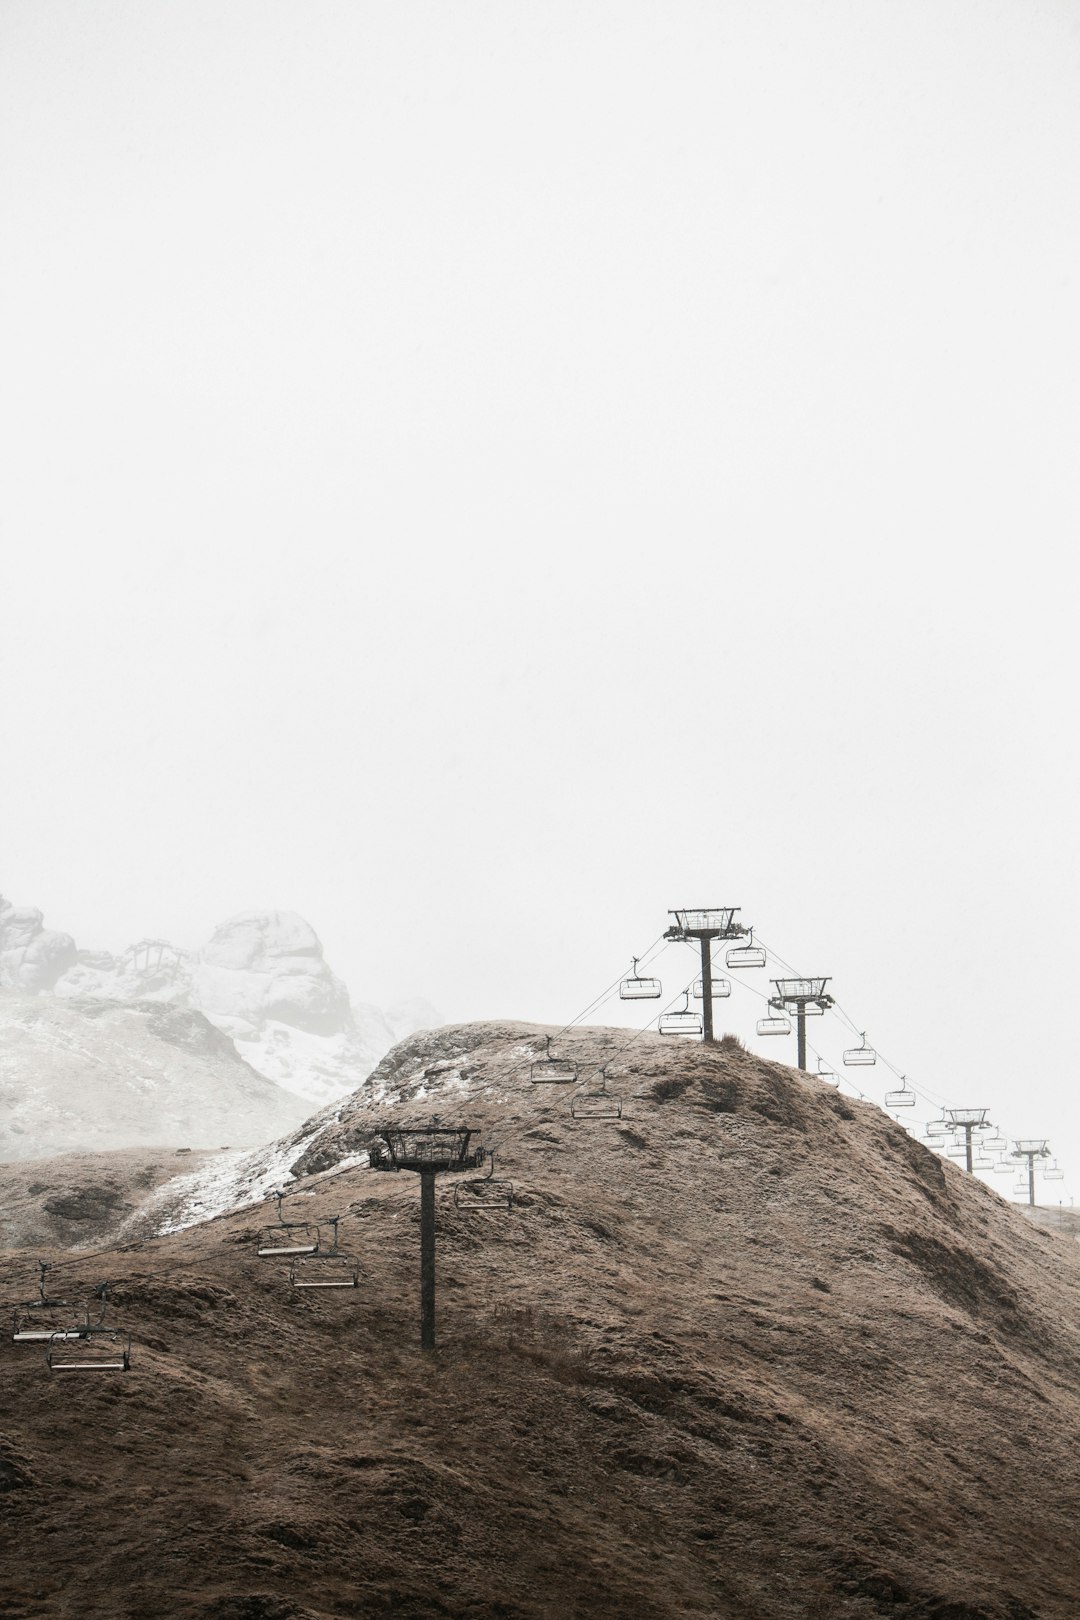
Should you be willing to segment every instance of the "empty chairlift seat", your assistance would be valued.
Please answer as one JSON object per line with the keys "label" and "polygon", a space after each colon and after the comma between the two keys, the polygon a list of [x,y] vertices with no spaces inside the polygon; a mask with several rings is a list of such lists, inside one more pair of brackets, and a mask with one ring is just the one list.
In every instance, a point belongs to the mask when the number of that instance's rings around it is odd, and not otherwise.
{"label": "empty chairlift seat", "polygon": [[316,1224],[309,1222],[286,1221],[282,1216],[282,1201],[284,1194],[279,1191],[274,1194],[277,1208],[277,1223],[262,1229],[257,1248],[258,1257],[282,1258],[313,1255],[318,1252],[320,1244],[319,1228]]}
{"label": "empty chairlift seat", "polygon": [[845,1050],[843,1054],[843,1062],[845,1066],[867,1066],[876,1064],[876,1054],[873,1048],[867,1045],[864,1031],[861,1037],[861,1043],[859,1047]]}
{"label": "empty chairlift seat", "polygon": [[725,954],[725,960],[727,967],[736,969],[764,968],[766,964],[766,953],[764,949],[753,944],[753,931],[751,928],[748,932],[748,944],[730,947]]}
{"label": "empty chairlift seat", "polygon": [[[731,981],[727,978],[714,976],[711,981],[711,998],[714,1000],[727,998],[731,996],[732,990]],[[703,999],[704,991],[702,977],[694,981],[692,992],[694,998],[698,1000]]]}
{"label": "empty chairlift seat", "polygon": [[622,1102],[620,1097],[608,1091],[605,1070],[600,1070],[600,1085],[594,1089],[575,1093],[571,1100],[570,1110],[572,1118],[581,1121],[612,1121],[620,1119],[622,1115]]}
{"label": "empty chairlift seat", "polygon": [[661,1014],[658,1023],[658,1031],[661,1035],[684,1036],[702,1036],[704,1027],[701,1015],[696,1009],[689,1009],[689,993],[684,991],[682,1008],[668,1011]]}
{"label": "empty chairlift seat", "polygon": [[885,1092],[885,1105],[886,1109],[914,1107],[917,1099],[914,1090],[909,1087],[904,1076],[901,1076],[901,1083],[900,1088]]}
{"label": "empty chairlift seat", "polygon": [[532,1062],[530,1069],[530,1081],[534,1084],[571,1084],[577,1081],[577,1065],[567,1059],[551,1056],[551,1037],[546,1037],[545,1056]]}
{"label": "empty chairlift seat", "polygon": [[839,1085],[839,1075],[834,1071],[823,1064],[821,1059],[818,1058],[817,1077],[821,1083],[836,1089]]}
{"label": "empty chairlift seat", "polygon": [[662,984],[658,978],[638,975],[638,959],[633,958],[633,972],[621,981],[619,988],[619,998],[625,1000],[650,999],[659,999],[662,993]]}
{"label": "empty chairlift seat", "polygon": [[513,1207],[513,1182],[494,1176],[494,1151],[486,1154],[487,1172],[485,1176],[464,1178],[455,1182],[454,1191],[454,1203],[456,1208],[464,1212],[489,1213],[505,1213]]}
{"label": "empty chairlift seat", "polygon": [[354,1289],[359,1285],[359,1262],[340,1252],[338,1246],[338,1228],[340,1217],[330,1217],[326,1224],[331,1226],[333,1234],[331,1245],[322,1248],[322,1232],[318,1227],[319,1245],[315,1253],[296,1256],[290,1265],[290,1284],[297,1290],[331,1290]]}
{"label": "empty chairlift seat", "polygon": [[783,1036],[791,1033],[791,1023],[786,1015],[771,1015],[758,1019],[756,1025],[756,1031],[759,1036]]}
{"label": "empty chairlift seat", "polygon": [[130,1369],[131,1336],[116,1330],[96,1331],[88,1329],[78,1336],[56,1335],[50,1340],[46,1354],[46,1361],[50,1371],[61,1373],[86,1372],[125,1372]]}

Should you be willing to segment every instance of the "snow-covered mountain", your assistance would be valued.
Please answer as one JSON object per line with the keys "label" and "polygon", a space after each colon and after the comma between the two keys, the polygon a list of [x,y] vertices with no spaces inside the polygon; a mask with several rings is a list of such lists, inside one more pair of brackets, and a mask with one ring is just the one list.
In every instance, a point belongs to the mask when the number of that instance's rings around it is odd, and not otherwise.
{"label": "snow-covered mountain", "polygon": [[144,1146],[202,1148],[253,1147],[297,1125],[309,1109],[303,1100],[260,1075],[238,1055],[233,1043],[196,1010],[167,1004],[5,994],[0,999],[0,1160],[41,1159],[57,1153],[87,1153]]}
{"label": "snow-covered mountain", "polygon": [[160,939],[142,939],[118,954],[77,948],[71,936],[46,928],[40,910],[15,907],[0,898],[0,991],[89,1002],[168,1003],[200,1013],[233,1044],[241,1059],[278,1086],[311,1102],[326,1103],[355,1089],[390,1047],[415,1030],[440,1021],[432,1008],[420,1000],[386,1011],[364,1004],[352,1004],[346,987],[329,968],[316,932],[297,914],[278,910],[242,912],[222,923],[203,947],[190,951]]}

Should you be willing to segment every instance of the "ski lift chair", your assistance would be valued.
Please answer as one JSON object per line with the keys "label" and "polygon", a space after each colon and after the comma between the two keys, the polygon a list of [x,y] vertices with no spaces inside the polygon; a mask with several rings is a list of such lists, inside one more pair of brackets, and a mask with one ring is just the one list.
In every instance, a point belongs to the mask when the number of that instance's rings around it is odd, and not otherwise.
{"label": "ski lift chair", "polygon": [[917,1100],[915,1092],[907,1085],[906,1077],[901,1076],[901,1088],[885,1092],[885,1108],[900,1108],[913,1107]]}
{"label": "ski lift chair", "polygon": [[942,1115],[941,1117],[929,1120],[926,1129],[928,1137],[943,1138],[947,1136],[951,1129],[950,1122]]}
{"label": "ski lift chair", "polygon": [[828,1067],[823,1065],[820,1056],[817,1060],[817,1077],[822,1083],[836,1089],[839,1085],[839,1075]]}
{"label": "ski lift chair", "polygon": [[1047,1180],[1060,1180],[1064,1179],[1064,1170],[1058,1166],[1055,1159],[1051,1164],[1042,1169],[1043,1178]]}
{"label": "ski lift chair", "polygon": [[576,1092],[572,1098],[570,1109],[571,1115],[575,1120],[609,1121],[618,1120],[622,1115],[622,1103],[621,1098],[607,1091],[606,1068],[600,1068],[600,1085],[596,1090]]}
{"label": "ski lift chair", "polygon": [[662,984],[658,978],[638,975],[638,958],[632,958],[633,968],[632,974],[621,981],[619,987],[619,998],[623,1000],[658,999],[662,994]]}
{"label": "ski lift chair", "polygon": [[689,1009],[689,992],[683,992],[683,1008],[662,1013],[659,1018],[657,1028],[660,1035],[702,1036],[704,1027],[701,1014],[694,1009]]}
{"label": "ski lift chair", "polygon": [[38,1298],[15,1306],[12,1338],[15,1343],[39,1342],[46,1343],[59,1334],[75,1336],[86,1326],[87,1311],[71,1301],[50,1297],[46,1290],[46,1276],[52,1268],[51,1263],[39,1261]]}
{"label": "ski lift chair", "polygon": [[290,1266],[289,1280],[293,1289],[355,1289],[359,1282],[359,1263],[338,1251],[338,1227],[341,1216],[333,1216],[326,1223],[332,1227],[333,1237],[330,1246],[324,1250],[321,1245],[322,1231],[318,1227],[319,1245],[316,1252],[294,1258]]}
{"label": "ski lift chair", "polygon": [[783,1014],[774,1016],[766,1016],[756,1021],[756,1031],[759,1036],[783,1036],[791,1033],[791,1024],[789,1018]]}
{"label": "ski lift chair", "polygon": [[47,1366],[53,1372],[113,1372],[130,1370],[131,1336],[116,1329],[101,1331],[87,1330],[74,1337],[67,1335],[55,1335],[50,1339],[46,1355]]}
{"label": "ski lift chair", "polygon": [[464,1212],[498,1213],[507,1211],[513,1206],[513,1183],[509,1180],[496,1178],[494,1174],[494,1151],[488,1151],[487,1156],[487,1172],[484,1176],[457,1180],[454,1187],[454,1203],[456,1208]]}
{"label": "ski lift chair", "polygon": [[534,1061],[530,1068],[530,1081],[534,1084],[571,1084],[577,1081],[577,1065],[567,1059],[553,1057],[550,1050],[551,1036],[545,1038],[546,1045],[544,1057]]}
{"label": "ski lift chair", "polygon": [[1007,1139],[996,1131],[993,1135],[985,1136],[982,1140],[982,1146],[988,1151],[994,1153],[1000,1153],[1006,1151],[1008,1144]]}
{"label": "ski lift chair", "polygon": [[994,1160],[990,1155],[983,1153],[976,1153],[973,1158],[973,1168],[983,1170],[992,1170],[994,1166]]}
{"label": "ski lift chair", "polygon": [[861,1036],[861,1043],[859,1047],[848,1049],[843,1052],[843,1062],[845,1066],[868,1066],[876,1064],[876,1053],[874,1049],[866,1044],[865,1031]]}
{"label": "ski lift chair", "polygon": [[764,949],[753,945],[753,928],[748,930],[749,944],[729,947],[725,955],[725,962],[728,967],[737,969],[764,968],[766,964],[766,953]]}
{"label": "ski lift chair", "polygon": [[319,1251],[320,1235],[318,1226],[314,1223],[285,1221],[282,1215],[283,1191],[278,1191],[273,1194],[276,1201],[277,1213],[277,1224],[264,1228],[258,1242],[257,1257],[284,1258],[313,1255]]}
{"label": "ski lift chair", "polygon": [[[732,992],[731,981],[724,977],[714,977],[711,981],[711,996],[713,1000],[722,999],[730,997]],[[694,999],[703,1000],[703,981],[700,977],[694,981],[692,992]]]}
{"label": "ski lift chair", "polygon": [[993,1166],[993,1173],[1000,1175],[1013,1175],[1015,1167],[1006,1160],[1000,1160]]}

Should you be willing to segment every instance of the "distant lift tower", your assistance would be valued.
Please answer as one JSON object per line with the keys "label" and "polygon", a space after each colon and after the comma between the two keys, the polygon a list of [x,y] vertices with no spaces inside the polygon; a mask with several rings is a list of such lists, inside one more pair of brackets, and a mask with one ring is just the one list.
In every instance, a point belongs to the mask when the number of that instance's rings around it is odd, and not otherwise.
{"label": "distant lift tower", "polygon": [[805,1020],[808,1015],[820,1015],[833,1005],[833,998],[824,992],[829,977],[773,979],[777,994],[768,1000],[770,1007],[795,1014],[797,1021],[797,1057],[798,1067],[805,1071],[807,1067],[806,1054],[806,1029]]}
{"label": "distant lift tower", "polygon": [[945,1111],[946,1116],[957,1133],[963,1132],[965,1137],[966,1169],[969,1174],[973,1172],[973,1132],[987,1124],[987,1109],[970,1108],[972,1109],[949,1109]]}
{"label": "distant lift tower", "polygon": [[746,936],[750,930],[734,921],[737,908],[704,908],[675,910],[668,913],[675,918],[675,923],[666,930],[664,939],[682,942],[699,941],[701,956],[701,982],[703,1013],[703,1038],[705,1042],[713,1042],[712,940],[717,939],[729,940]]}
{"label": "distant lift tower", "polygon": [[382,1139],[369,1150],[370,1168],[382,1171],[412,1171],[420,1174],[421,1186],[421,1348],[430,1351],[435,1345],[435,1178],[438,1173],[482,1168],[485,1156],[483,1147],[470,1148],[470,1137],[479,1134],[465,1127],[440,1125],[436,1119],[426,1125],[386,1126],[376,1133]]}
{"label": "distant lift tower", "polygon": [[1019,1159],[1026,1158],[1028,1170],[1028,1192],[1030,1205],[1035,1206],[1035,1159],[1049,1156],[1048,1139],[1021,1139],[1015,1141],[1012,1156]]}

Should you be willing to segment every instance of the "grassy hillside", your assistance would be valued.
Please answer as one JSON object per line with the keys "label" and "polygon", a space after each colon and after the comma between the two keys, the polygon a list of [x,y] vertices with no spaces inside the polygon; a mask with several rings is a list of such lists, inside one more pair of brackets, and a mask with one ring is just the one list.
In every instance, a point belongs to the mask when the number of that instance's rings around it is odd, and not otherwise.
{"label": "grassy hillside", "polygon": [[[37,1349],[4,1342],[0,1517],[6,1538],[5,1614],[17,1620],[73,1615],[145,1620],[327,1620],[331,1617],[479,1620],[872,1620],[1074,1620],[1080,1609],[1077,1458],[1080,1425],[1080,1252],[1071,1239],[1033,1225],[974,1180],[925,1151],[886,1116],[728,1043],[710,1048],[595,1028],[561,1042],[591,1085],[602,1063],[625,1111],[617,1122],[572,1121],[568,1088],[531,1086],[528,1065],[545,1032],[518,1025],[474,1025],[417,1036],[394,1050],[361,1092],[296,1140],[303,1218],[350,1210],[341,1239],[363,1262],[361,1290],[319,1297],[290,1293],[283,1265],[255,1257],[256,1235],[271,1209],[243,1210],[73,1270],[87,1285],[111,1275],[117,1315],[134,1336],[129,1374],[50,1376]],[[456,1211],[449,1178],[439,1186],[439,1349],[426,1357],[418,1350],[418,1180],[348,1167],[381,1119],[429,1117],[481,1126],[517,1196],[510,1213]],[[24,1254],[7,1257],[5,1296],[26,1295],[33,1276]]]}

